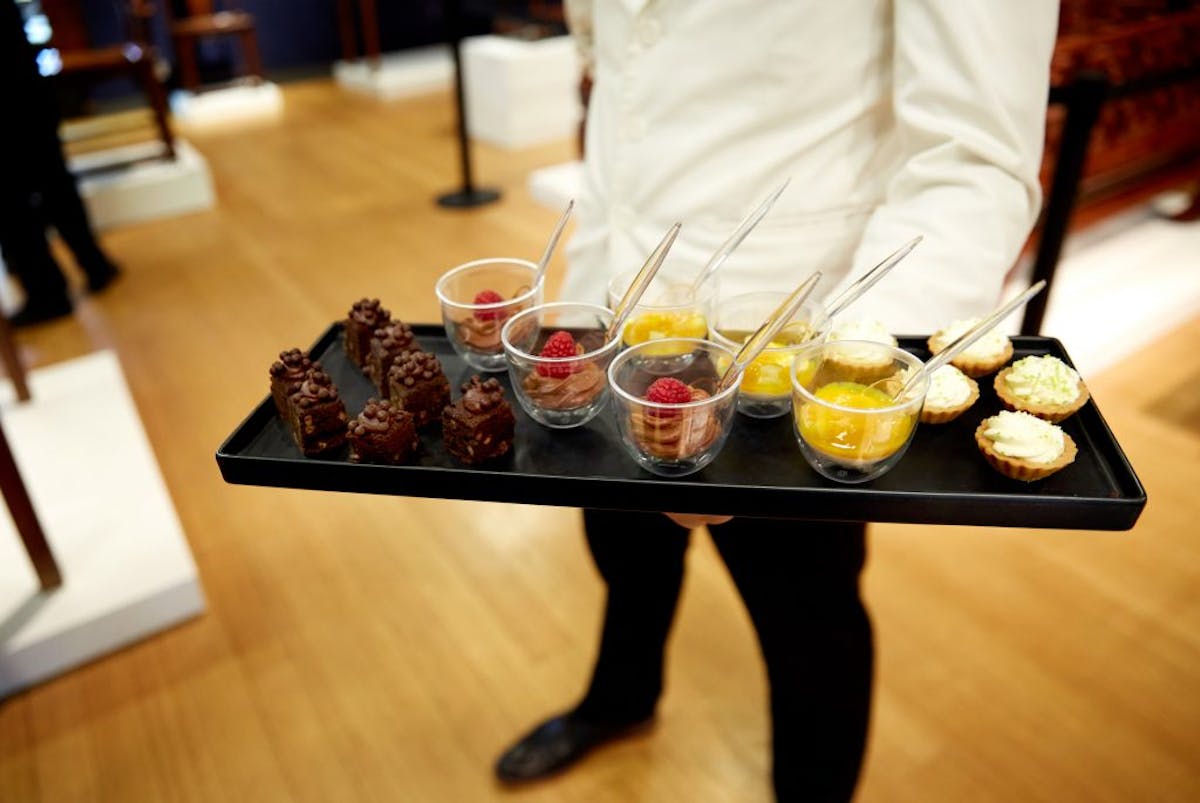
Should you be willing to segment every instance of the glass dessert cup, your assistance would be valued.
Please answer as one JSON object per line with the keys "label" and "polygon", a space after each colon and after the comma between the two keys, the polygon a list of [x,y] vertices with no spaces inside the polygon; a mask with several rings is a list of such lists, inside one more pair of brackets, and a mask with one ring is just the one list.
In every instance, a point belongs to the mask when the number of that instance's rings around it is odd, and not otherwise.
{"label": "glass dessert cup", "polygon": [[[843,483],[862,483],[878,478],[898,463],[913,438],[929,383],[925,375],[899,400],[892,397],[912,372],[920,370],[923,364],[919,359],[901,349],[873,342],[848,340],[825,343],[809,343],[797,352],[791,373],[794,431],[802,453],[809,464],[822,476]],[[872,362],[889,363],[889,368],[870,384],[864,384],[856,368],[862,357],[869,357]]]}
{"label": "glass dessert cup", "polygon": [[[581,303],[558,302],[534,306],[510,318],[502,329],[501,336],[513,390],[521,406],[529,416],[539,423],[551,428],[570,428],[582,425],[597,415],[609,399],[607,367],[621,346],[618,338],[604,342],[605,331],[613,319],[612,311],[600,306]],[[574,356],[542,356],[551,336],[566,331],[575,352]]]}
{"label": "glass dessert cup", "polygon": [[[715,276],[709,278],[694,295],[689,290],[695,275],[677,269],[669,270],[664,267],[655,276],[626,321],[620,339],[624,346],[637,345],[648,341],[675,338],[705,339],[708,335],[708,319],[716,293],[718,284]],[[634,270],[615,276],[607,285],[608,306],[614,310],[639,271]],[[683,356],[691,352],[691,348],[681,345],[670,346],[662,344],[652,348],[643,355],[669,356],[673,347],[675,356]]]}
{"label": "glass dessert cup", "polygon": [[472,368],[488,372],[505,370],[506,363],[500,330],[508,320],[518,313],[541,302],[542,288],[533,286],[537,265],[527,260],[512,258],[488,258],[465,263],[446,272],[438,281],[435,289],[440,303],[443,322],[448,339],[456,352]]}
{"label": "glass dessert cup", "polygon": [[[671,338],[640,343],[619,353],[609,365],[608,375],[622,446],[641,467],[660,476],[677,477],[695,473],[711,463],[723,447],[731,428],[738,390],[737,383],[718,393],[717,388],[722,363],[728,365],[735,355],[732,351],[718,344],[696,338]],[[691,391],[691,401],[674,403],[658,403],[645,398],[651,385],[668,377],[677,380]]]}
{"label": "glass dessert cup", "polygon": [[[773,418],[789,413],[792,404],[791,369],[794,357],[805,343],[823,340],[829,329],[829,322],[820,303],[810,300],[803,305],[765,349],[744,370],[737,402],[737,410],[748,416],[758,418]],[[711,316],[711,340],[736,352],[787,297],[788,293],[767,291],[743,294],[718,301]]]}

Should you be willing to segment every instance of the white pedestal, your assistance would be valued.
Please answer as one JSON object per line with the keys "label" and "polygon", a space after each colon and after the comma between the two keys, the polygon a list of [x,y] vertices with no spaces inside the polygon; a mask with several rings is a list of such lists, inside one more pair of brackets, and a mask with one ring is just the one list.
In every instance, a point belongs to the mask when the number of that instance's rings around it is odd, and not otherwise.
{"label": "white pedestal", "polygon": [[170,98],[172,114],[180,124],[207,127],[276,119],[282,115],[284,106],[282,94],[278,86],[269,81],[255,84],[245,84],[204,91],[199,93],[182,90],[172,92]]}
{"label": "white pedestal", "polygon": [[114,354],[104,351],[29,373],[33,401],[18,405],[7,382],[0,388],[0,417],[36,510],[64,577],[62,588],[42,593],[6,508],[0,514],[0,698],[201,613],[204,607],[203,594],[188,545]]}
{"label": "white pedestal", "polygon": [[583,187],[583,165],[579,160],[536,169],[531,172],[527,180],[527,186],[534,201],[555,211],[561,211],[570,200],[579,198]]}
{"label": "white pedestal", "polygon": [[177,158],[173,161],[160,160],[134,161],[140,158],[150,158],[161,150],[160,142],[148,142],[80,155],[69,160],[69,167],[74,172],[87,171],[115,166],[100,172],[86,174],[79,182],[80,193],[86,204],[94,227],[100,229],[210,209],[216,201],[212,179],[205,158],[185,141],[176,140]]}
{"label": "white pedestal", "polygon": [[383,55],[377,68],[364,59],[350,62],[339,60],[333,66],[334,80],[344,89],[380,100],[390,100],[444,90],[453,84],[453,59],[448,47],[440,45]]}
{"label": "white pedestal", "polygon": [[575,136],[582,111],[578,97],[580,66],[574,41],[568,36],[526,41],[497,36],[483,36],[464,39],[462,47],[467,126],[471,136],[505,148],[521,148]]}

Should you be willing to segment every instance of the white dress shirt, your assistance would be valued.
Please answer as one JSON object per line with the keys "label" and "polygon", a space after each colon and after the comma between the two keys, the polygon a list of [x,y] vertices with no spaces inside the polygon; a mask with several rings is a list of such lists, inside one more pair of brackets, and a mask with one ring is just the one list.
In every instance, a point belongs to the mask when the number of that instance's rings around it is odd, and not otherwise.
{"label": "white dress shirt", "polygon": [[567,15],[595,81],[586,126],[585,189],[578,201],[576,233],[567,249],[569,268],[562,296],[603,302],[608,277],[639,267],[673,222],[684,224],[665,269],[697,272],[743,217],[788,176],[792,182],[773,210],[720,270],[721,296],[762,289],[790,290],[816,268],[825,273],[817,294],[828,297],[918,233],[926,239],[894,272],[846,313],[877,318],[894,332],[923,333],[992,308],[1041,207],[1038,176],[1058,4],[1052,0],[567,0]]}

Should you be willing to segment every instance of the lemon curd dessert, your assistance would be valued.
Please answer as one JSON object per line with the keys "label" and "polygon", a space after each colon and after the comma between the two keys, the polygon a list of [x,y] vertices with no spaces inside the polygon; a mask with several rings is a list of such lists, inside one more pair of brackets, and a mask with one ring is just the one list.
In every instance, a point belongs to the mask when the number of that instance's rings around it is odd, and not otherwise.
{"label": "lemon curd dessert", "polygon": [[808,402],[795,407],[795,421],[798,432],[808,445],[846,467],[860,469],[892,456],[907,445],[916,423],[916,408],[896,409],[897,401],[882,389],[850,381],[838,381],[824,384],[811,394],[823,404]]}
{"label": "lemon curd dessert", "polygon": [[[797,348],[807,342],[814,335],[811,327],[806,322],[793,322],[784,327],[770,342],[767,346],[744,370],[740,388],[741,397],[753,399],[772,400],[790,396],[791,388],[789,373]],[[717,336],[738,348],[747,342],[754,332],[745,330],[717,330]]]}

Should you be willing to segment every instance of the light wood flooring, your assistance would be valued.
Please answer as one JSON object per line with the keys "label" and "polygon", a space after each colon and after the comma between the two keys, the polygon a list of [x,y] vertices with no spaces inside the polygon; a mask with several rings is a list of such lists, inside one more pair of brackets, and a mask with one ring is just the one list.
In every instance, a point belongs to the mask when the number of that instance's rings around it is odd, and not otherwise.
{"label": "light wood flooring", "polygon": [[[512,153],[477,147],[477,177],[504,190],[503,202],[475,211],[442,211],[432,197],[456,185],[451,102],[441,95],[384,105],[340,93],[327,81],[288,86],[283,120],[223,131],[185,132],[210,161],[220,201],[215,211],[120,229],[103,237],[126,275],[102,297],[81,301],[76,318],[20,333],[25,356],[40,365],[106,347],[118,354],[198,562],[210,608],[203,617],[0,703],[0,801],[633,801],[764,801],[769,799],[764,678],[747,618],[708,540],[697,537],[670,657],[668,691],[654,732],[603,751],[560,779],[516,793],[492,783],[490,762],[511,737],[580,694],[594,649],[601,594],[571,510],[234,487],[223,484],[212,455],[221,440],[266,392],[266,368],[280,348],[306,344],[361,295],[380,296],[403,320],[437,321],[433,278],[455,263],[490,254],[538,255],[557,214],[534,204],[523,186],[529,169],[569,159],[573,143]],[[874,526],[866,592],[874,616],[879,654],[873,733],[861,801],[1195,801],[1200,797],[1200,328],[1199,318],[1104,375],[1087,377],[1098,402],[1148,488],[1150,503],[1136,530],[1117,533]]]}

